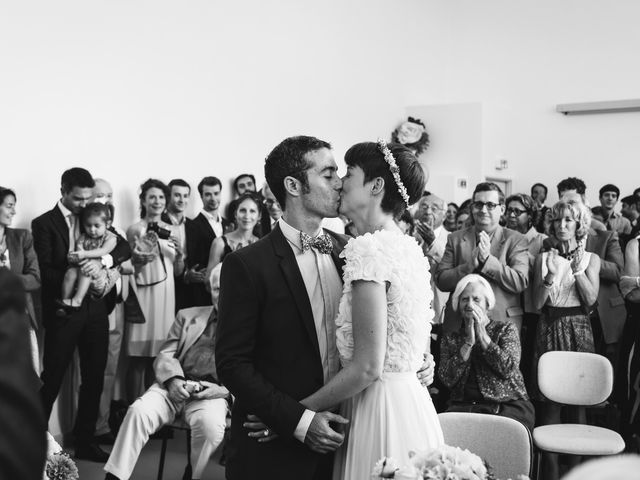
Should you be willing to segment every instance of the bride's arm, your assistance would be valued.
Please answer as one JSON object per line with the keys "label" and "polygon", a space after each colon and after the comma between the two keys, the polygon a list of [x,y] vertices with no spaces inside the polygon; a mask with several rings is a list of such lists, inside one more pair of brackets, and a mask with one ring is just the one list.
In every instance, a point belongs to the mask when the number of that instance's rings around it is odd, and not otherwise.
{"label": "bride's arm", "polygon": [[381,376],[383,368],[387,339],[387,309],[386,284],[369,281],[355,281],[352,285],[352,321],[354,348],[352,361],[318,391],[301,401],[304,406],[313,411],[321,411],[330,409],[363,390]]}

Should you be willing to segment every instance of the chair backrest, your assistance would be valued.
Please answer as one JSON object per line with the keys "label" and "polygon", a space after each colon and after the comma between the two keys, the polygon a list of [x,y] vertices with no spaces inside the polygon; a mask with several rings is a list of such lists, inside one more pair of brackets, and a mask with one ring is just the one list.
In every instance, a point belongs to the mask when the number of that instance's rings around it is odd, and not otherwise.
{"label": "chair backrest", "polygon": [[550,400],[561,404],[590,406],[604,402],[610,396],[613,386],[613,369],[607,357],[591,353],[562,351],[551,351],[545,353],[540,357],[538,365],[538,383],[541,393]]}
{"label": "chair backrest", "polygon": [[532,441],[530,432],[522,423],[510,418],[489,414],[458,412],[446,412],[438,415],[443,431],[445,444],[467,449],[484,459],[492,468],[497,478],[515,478],[519,475],[530,475],[532,463]]}

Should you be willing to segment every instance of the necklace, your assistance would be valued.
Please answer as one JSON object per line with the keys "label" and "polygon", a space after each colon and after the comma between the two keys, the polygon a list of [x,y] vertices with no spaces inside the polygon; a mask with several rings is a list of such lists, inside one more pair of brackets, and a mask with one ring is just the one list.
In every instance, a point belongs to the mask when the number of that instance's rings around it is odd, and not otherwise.
{"label": "necklace", "polygon": [[566,252],[560,252],[559,255],[564,258],[570,261],[574,259],[578,254],[580,249],[580,245],[577,246],[577,247],[570,251]]}

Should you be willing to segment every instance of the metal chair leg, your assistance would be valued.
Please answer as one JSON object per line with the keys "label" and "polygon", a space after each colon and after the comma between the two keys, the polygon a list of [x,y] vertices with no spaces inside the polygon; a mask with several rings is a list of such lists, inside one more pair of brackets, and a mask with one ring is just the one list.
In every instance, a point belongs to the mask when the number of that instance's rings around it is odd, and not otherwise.
{"label": "metal chair leg", "polygon": [[185,468],[185,471],[183,475],[183,480],[192,480],[192,476],[191,453],[191,431],[190,429],[186,431],[187,447],[187,464]]}
{"label": "metal chair leg", "polygon": [[157,480],[163,480],[163,474],[165,461],[166,453],[168,438],[168,428],[163,430],[161,450],[160,457]]}

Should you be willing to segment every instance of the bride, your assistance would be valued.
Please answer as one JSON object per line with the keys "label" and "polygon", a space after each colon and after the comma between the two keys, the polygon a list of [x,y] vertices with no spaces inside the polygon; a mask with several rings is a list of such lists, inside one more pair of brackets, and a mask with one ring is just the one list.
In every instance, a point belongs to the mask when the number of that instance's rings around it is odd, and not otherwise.
{"label": "bride", "polygon": [[350,420],[344,446],[337,452],[334,468],[334,479],[358,479],[369,478],[376,461],[383,456],[389,456],[403,464],[409,461],[408,452],[442,445],[443,438],[436,412],[427,389],[420,384],[416,374],[427,351],[433,314],[430,306],[432,294],[428,261],[414,239],[401,233],[393,219],[421,197],[425,182],[425,175],[415,156],[405,147],[380,141],[355,144],[346,152],[345,159],[348,169],[343,181],[340,212],[353,222],[360,236],[349,241],[341,255],[345,258],[343,294],[336,323],[337,342],[342,368],[324,387],[300,402],[312,411],[329,410],[341,404],[341,414]]}

